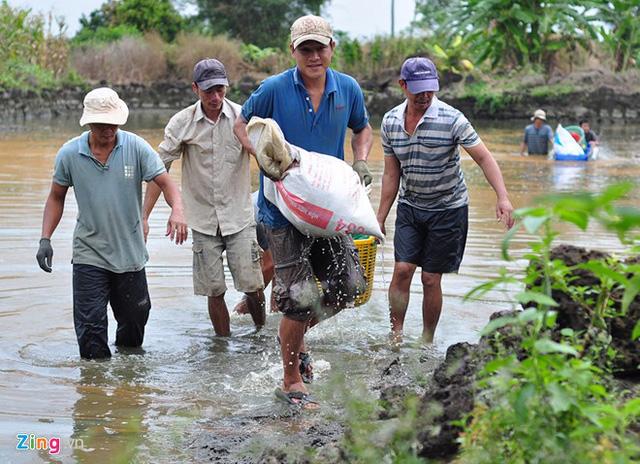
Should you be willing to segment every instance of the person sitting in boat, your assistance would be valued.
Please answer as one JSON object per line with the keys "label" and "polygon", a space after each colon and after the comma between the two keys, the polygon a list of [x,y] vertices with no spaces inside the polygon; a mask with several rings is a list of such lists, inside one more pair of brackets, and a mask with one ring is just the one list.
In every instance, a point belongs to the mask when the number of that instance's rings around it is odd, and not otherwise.
{"label": "person sitting in boat", "polygon": [[598,137],[596,133],[590,129],[590,122],[586,119],[582,119],[579,124],[582,129],[583,129],[584,133],[584,138],[586,143],[594,146],[598,145]]}

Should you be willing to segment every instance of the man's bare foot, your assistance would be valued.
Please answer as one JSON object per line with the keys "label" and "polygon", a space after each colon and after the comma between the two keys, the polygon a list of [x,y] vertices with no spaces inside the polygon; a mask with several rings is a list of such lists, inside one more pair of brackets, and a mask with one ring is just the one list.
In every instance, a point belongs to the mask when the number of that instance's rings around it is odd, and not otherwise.
{"label": "man's bare foot", "polygon": [[422,340],[424,344],[432,344],[434,340],[434,331],[425,330],[422,334]]}
{"label": "man's bare foot", "polygon": [[389,341],[391,348],[391,349],[395,351],[399,349],[401,344],[402,344],[403,339],[403,335],[402,331],[392,331],[389,335]]}

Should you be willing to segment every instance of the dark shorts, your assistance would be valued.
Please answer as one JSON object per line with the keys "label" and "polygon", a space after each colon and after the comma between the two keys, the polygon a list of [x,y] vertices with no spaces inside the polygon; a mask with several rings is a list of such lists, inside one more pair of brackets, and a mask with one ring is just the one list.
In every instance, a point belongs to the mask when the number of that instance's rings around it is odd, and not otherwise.
{"label": "dark shorts", "polygon": [[329,239],[308,237],[290,225],[282,228],[273,229],[265,227],[275,266],[275,282],[273,290],[278,307],[285,316],[293,320],[306,321],[314,318],[323,319],[330,317],[354,302],[355,298],[366,290],[366,283],[355,246],[350,236],[341,236]]}
{"label": "dark shorts", "polygon": [[108,344],[108,333],[107,304],[110,304],[117,322],[116,346],[137,347],[142,345],[145,327],[151,306],[148,290],[145,270],[122,273],[116,273],[94,266],[83,264],[73,264],[73,307],[74,324],[79,346],[81,357],[89,359],[106,358],[112,356]]}
{"label": "dark shorts", "polygon": [[457,272],[463,257],[466,242],[468,227],[468,207],[464,206],[459,208],[441,211],[427,211],[418,209],[400,202],[397,207],[394,242],[395,261],[415,264],[421,267],[423,272],[435,273],[439,274]]}

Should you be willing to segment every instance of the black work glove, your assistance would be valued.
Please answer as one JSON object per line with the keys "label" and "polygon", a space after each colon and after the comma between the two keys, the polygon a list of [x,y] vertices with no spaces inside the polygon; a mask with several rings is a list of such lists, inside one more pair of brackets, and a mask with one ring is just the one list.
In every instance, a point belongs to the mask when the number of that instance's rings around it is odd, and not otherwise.
{"label": "black work glove", "polygon": [[39,248],[37,253],[36,258],[41,269],[47,272],[52,272],[51,264],[52,266],[53,249],[51,245],[50,239],[46,238],[41,238],[39,244]]}
{"label": "black work glove", "polygon": [[365,186],[367,186],[372,183],[373,177],[365,160],[358,160],[354,162],[352,167],[355,172],[359,175],[361,183]]}

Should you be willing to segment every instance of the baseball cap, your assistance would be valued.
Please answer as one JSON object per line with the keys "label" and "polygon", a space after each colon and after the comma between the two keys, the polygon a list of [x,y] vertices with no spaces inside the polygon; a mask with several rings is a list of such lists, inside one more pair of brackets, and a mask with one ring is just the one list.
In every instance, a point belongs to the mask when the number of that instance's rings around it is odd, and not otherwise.
{"label": "baseball cap", "polygon": [[294,49],[298,47],[302,43],[310,40],[318,42],[324,45],[328,45],[333,39],[333,31],[331,25],[324,19],[318,16],[312,15],[307,15],[297,19],[291,26],[291,43]]}
{"label": "baseball cap", "polygon": [[535,111],[533,116],[531,118],[532,122],[533,121],[536,119],[540,119],[544,121],[546,121],[546,114],[544,110],[540,109],[539,109]]}
{"label": "baseball cap", "polygon": [[430,59],[422,57],[414,57],[406,59],[402,66],[400,76],[402,80],[406,81],[408,90],[411,94],[416,94],[428,91],[439,91],[439,81],[436,66]]}
{"label": "baseball cap", "polygon": [[193,81],[197,84],[200,89],[205,91],[217,85],[223,85],[227,86],[229,85],[225,68],[221,62],[215,59],[203,59],[194,65],[193,74]]}
{"label": "baseball cap", "polygon": [[83,103],[83,113],[79,122],[81,127],[87,124],[96,123],[116,125],[120,126],[125,124],[127,120],[129,112],[128,108],[125,102],[119,98],[118,94],[110,88],[106,87],[101,87],[88,92],[85,97]]}

